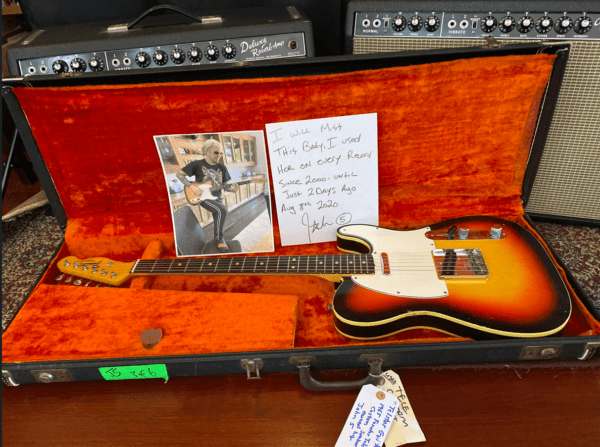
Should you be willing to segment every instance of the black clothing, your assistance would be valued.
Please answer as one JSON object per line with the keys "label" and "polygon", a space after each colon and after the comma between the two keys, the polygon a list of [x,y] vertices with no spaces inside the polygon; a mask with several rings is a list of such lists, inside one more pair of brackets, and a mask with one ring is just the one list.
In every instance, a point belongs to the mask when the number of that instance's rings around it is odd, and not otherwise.
{"label": "black clothing", "polygon": [[[183,167],[182,170],[187,176],[195,176],[196,182],[201,183],[205,183],[210,181],[213,187],[222,188],[227,181],[232,180],[226,166],[221,163],[217,163],[213,165],[210,164],[203,159],[194,161]],[[220,189],[215,189],[212,194],[221,199],[222,193]]]}

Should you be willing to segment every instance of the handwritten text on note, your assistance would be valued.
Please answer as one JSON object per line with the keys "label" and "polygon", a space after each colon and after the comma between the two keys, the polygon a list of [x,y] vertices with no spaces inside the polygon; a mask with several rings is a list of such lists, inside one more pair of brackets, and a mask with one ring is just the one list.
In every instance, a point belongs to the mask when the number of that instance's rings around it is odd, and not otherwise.
{"label": "handwritten text on note", "polygon": [[379,225],[378,194],[377,119],[377,114],[368,114],[269,124],[266,127],[282,245],[296,245],[332,241],[336,240],[336,231],[340,226],[352,223]]}
{"label": "handwritten text on note", "polygon": [[398,406],[398,399],[392,395],[384,392],[372,385],[365,385],[361,390],[357,399],[337,441],[334,447],[382,447],[393,422]]}

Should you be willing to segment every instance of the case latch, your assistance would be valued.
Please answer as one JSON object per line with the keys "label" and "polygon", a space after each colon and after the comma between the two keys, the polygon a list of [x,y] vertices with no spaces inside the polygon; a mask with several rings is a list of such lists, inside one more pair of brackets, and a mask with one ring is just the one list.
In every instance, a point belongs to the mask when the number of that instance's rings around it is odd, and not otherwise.
{"label": "case latch", "polygon": [[2,383],[6,386],[20,386],[18,385],[20,384],[15,382],[12,375],[10,371],[6,370],[2,370]]}
{"label": "case latch", "polygon": [[597,348],[600,348],[600,342],[590,342],[586,344],[586,345],[584,353],[577,359],[582,360],[586,360],[590,358],[595,352]]}
{"label": "case latch", "polygon": [[58,369],[56,370],[35,370],[31,371],[33,376],[37,382],[42,383],[65,382],[69,382],[74,381],[68,370],[64,369]]}
{"label": "case latch", "polygon": [[[247,380],[252,380],[261,379],[259,371],[263,364],[262,360],[260,358],[256,358],[251,360],[249,359],[241,359],[241,366],[246,370],[247,374]],[[257,375],[252,376],[253,372]]]}

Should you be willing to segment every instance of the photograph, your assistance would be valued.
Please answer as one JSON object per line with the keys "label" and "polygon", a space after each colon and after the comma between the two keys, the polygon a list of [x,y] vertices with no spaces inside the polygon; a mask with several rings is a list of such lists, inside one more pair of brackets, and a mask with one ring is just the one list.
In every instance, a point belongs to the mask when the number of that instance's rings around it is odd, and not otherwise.
{"label": "photograph", "polygon": [[272,222],[267,159],[263,131],[242,131],[217,133],[162,135],[154,137],[162,166],[171,206],[176,252],[178,257],[218,255],[232,253],[274,252],[273,226]]}

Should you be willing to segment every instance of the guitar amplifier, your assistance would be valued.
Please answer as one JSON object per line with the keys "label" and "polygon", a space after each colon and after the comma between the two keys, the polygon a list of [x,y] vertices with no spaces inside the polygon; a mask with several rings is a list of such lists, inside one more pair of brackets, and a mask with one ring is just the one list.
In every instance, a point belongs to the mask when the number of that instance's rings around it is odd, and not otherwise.
{"label": "guitar amplifier", "polygon": [[525,209],[533,218],[600,225],[600,101],[600,3],[596,1],[493,1],[486,2],[457,0],[430,1],[358,1],[348,3],[345,27],[345,52],[353,54],[478,46],[494,44],[565,41],[571,43],[571,51],[558,100],[538,171],[529,197],[524,196]]}
{"label": "guitar amplifier", "polygon": [[173,6],[164,5],[150,9],[130,23],[99,23],[56,26],[35,30],[7,51],[7,63],[11,76],[87,75],[101,75],[122,70],[171,70],[194,65],[237,63],[271,59],[282,59],[314,56],[312,23],[294,7],[251,8],[231,10],[200,17],[193,15]]}

